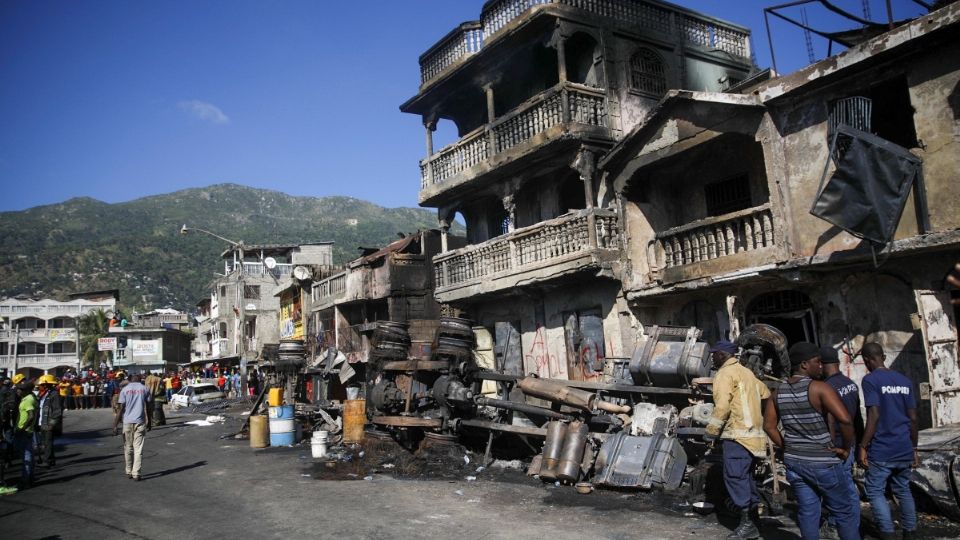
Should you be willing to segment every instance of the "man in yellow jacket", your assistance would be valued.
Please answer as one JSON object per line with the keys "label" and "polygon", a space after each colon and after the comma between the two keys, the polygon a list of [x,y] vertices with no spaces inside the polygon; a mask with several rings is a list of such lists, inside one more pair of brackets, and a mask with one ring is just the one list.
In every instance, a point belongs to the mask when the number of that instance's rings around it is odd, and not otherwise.
{"label": "man in yellow jacket", "polygon": [[727,540],[754,539],[759,538],[759,531],[750,516],[750,510],[760,502],[753,474],[753,459],[766,457],[767,437],[763,430],[762,401],[770,397],[770,391],[750,370],[739,363],[737,346],[731,342],[720,340],[710,350],[714,366],[717,370],[713,380],[714,409],[706,429],[706,439],[711,442],[719,438],[722,442],[724,484],[732,502],[740,514],[740,522],[737,528],[728,536]]}

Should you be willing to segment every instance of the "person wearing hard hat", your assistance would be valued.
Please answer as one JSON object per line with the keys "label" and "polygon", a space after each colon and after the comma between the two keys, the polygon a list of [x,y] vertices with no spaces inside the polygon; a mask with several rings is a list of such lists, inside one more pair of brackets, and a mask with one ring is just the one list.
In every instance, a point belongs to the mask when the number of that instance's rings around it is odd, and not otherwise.
{"label": "person wearing hard hat", "polygon": [[19,398],[18,413],[14,434],[14,444],[17,451],[22,457],[21,481],[18,489],[22,490],[28,488],[32,485],[34,473],[34,457],[35,451],[34,434],[37,417],[38,402],[33,392],[33,384],[22,380],[15,387]]}
{"label": "person wearing hard hat", "polygon": [[39,432],[39,452],[40,460],[47,469],[55,466],[54,443],[54,435],[59,425],[62,421],[62,414],[63,408],[59,393],[56,389],[57,385],[57,380],[53,375],[47,374],[40,377],[38,381],[39,395],[39,418],[38,422]]}

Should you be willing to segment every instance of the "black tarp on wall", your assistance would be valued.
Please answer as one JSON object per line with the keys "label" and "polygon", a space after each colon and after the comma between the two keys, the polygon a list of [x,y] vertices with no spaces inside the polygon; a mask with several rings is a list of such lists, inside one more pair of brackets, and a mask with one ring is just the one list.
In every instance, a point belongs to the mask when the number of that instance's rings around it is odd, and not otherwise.
{"label": "black tarp on wall", "polygon": [[839,146],[843,148],[842,152],[831,151],[836,167],[829,180],[825,184],[821,181],[821,188],[810,212],[815,215],[855,235],[879,244],[887,243],[892,239],[914,180],[922,182],[921,173],[922,160],[902,147],[879,137],[844,125],[839,125],[833,144],[834,150]]}

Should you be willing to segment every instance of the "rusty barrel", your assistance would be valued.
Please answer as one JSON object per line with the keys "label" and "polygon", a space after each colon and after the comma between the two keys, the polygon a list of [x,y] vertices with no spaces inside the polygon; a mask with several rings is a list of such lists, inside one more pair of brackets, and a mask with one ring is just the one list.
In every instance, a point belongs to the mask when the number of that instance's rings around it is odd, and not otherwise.
{"label": "rusty barrel", "polygon": [[266,416],[262,415],[251,415],[249,418],[249,439],[251,448],[264,448],[269,446],[269,441],[268,420]]}
{"label": "rusty barrel", "polygon": [[343,441],[346,443],[363,441],[364,436],[364,429],[366,421],[365,399],[354,399],[344,401],[343,434]]}

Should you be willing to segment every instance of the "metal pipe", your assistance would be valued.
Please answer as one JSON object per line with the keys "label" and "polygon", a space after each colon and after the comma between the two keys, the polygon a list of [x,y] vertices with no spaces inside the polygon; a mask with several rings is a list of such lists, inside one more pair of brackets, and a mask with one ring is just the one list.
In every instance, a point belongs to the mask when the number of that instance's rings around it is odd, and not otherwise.
{"label": "metal pipe", "polygon": [[527,414],[537,415],[559,420],[572,420],[573,416],[541,407],[522,403],[513,402],[513,401],[482,397],[476,397],[475,404],[483,406],[490,406]]}
{"label": "metal pipe", "polygon": [[557,472],[557,477],[561,480],[569,482],[574,482],[579,478],[580,470],[580,464],[582,460],[589,430],[588,426],[581,422],[573,422],[568,426],[564,440]]}
{"label": "metal pipe", "polygon": [[567,427],[565,423],[558,421],[552,421],[547,424],[547,433],[543,448],[543,468],[547,470],[553,470],[555,475],[555,470],[560,458]]}
{"label": "metal pipe", "polygon": [[546,428],[537,428],[525,426],[517,426],[482,420],[478,420],[464,419],[457,422],[457,426],[463,426],[487,429],[531,436],[546,437]]}

